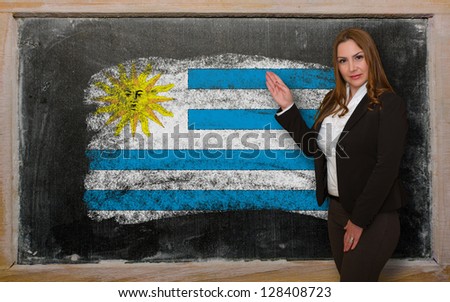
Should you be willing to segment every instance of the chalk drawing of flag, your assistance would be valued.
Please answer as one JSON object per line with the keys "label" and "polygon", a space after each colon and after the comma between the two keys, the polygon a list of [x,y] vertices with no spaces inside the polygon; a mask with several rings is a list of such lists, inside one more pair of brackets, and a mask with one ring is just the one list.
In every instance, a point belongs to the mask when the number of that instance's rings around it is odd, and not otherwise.
{"label": "chalk drawing of flag", "polygon": [[271,70],[277,73],[293,91],[294,96],[304,118],[310,126],[318,106],[326,93],[334,84],[333,72],[329,68],[316,64],[254,56],[226,54],[180,60],[156,57],[143,58],[123,63],[121,67],[113,66],[93,75],[85,94],[85,103],[105,107],[98,99],[105,99],[105,92],[114,86],[125,88],[113,80],[124,78],[123,73],[143,74],[150,64],[154,68],[144,76],[150,78],[159,72],[158,82],[163,88],[160,95],[175,99],[164,103],[165,116],[159,115],[160,124],[149,122],[151,136],[147,134],[141,121],[134,131],[131,122],[118,132],[119,121],[107,122],[113,118],[102,109],[106,114],[90,114],[87,118],[88,130],[96,132],[85,153],[90,162],[89,172],[85,180],[85,200],[91,218],[98,220],[114,218],[121,223],[138,223],[154,219],[212,211],[261,210],[274,210],[293,211],[325,219],[327,204],[319,208],[315,199],[313,161],[305,157],[273,117],[277,109],[265,86],[265,71]]}

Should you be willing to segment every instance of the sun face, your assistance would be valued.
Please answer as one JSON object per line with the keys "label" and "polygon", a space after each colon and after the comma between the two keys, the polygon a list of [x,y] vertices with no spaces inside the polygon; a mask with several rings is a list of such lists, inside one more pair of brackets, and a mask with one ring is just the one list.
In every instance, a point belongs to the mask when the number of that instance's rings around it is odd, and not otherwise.
{"label": "sun face", "polygon": [[149,123],[148,119],[159,125],[164,127],[162,123],[154,112],[157,112],[163,116],[173,117],[173,113],[165,109],[160,103],[173,100],[173,98],[157,95],[162,92],[166,92],[173,88],[175,84],[170,84],[157,86],[156,83],[162,75],[158,74],[148,80],[147,78],[152,70],[152,66],[149,63],[141,74],[137,75],[135,63],[131,65],[130,76],[128,76],[124,66],[122,64],[118,64],[119,74],[118,78],[107,73],[107,77],[112,86],[102,82],[97,82],[94,84],[105,92],[106,96],[97,97],[95,100],[108,104],[99,108],[94,114],[111,114],[110,118],[107,120],[106,125],[120,119],[115,129],[115,135],[118,136],[123,130],[126,125],[130,123],[131,133],[134,138],[137,126],[140,122],[143,133],[150,137]]}

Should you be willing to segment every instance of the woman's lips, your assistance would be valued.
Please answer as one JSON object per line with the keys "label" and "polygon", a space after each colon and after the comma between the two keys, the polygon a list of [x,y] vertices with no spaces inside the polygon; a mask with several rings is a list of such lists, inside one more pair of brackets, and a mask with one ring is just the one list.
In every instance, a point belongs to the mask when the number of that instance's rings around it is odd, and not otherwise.
{"label": "woman's lips", "polygon": [[356,80],[360,78],[361,76],[361,74],[356,75],[351,76],[349,77],[353,80]]}

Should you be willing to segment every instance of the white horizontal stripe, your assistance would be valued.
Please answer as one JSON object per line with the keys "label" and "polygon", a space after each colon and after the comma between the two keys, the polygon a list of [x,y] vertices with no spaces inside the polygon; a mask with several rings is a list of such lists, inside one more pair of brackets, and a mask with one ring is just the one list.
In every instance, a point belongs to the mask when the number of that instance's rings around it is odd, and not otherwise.
{"label": "white horizontal stripe", "polygon": [[[89,211],[88,214],[89,217],[94,220],[99,221],[106,219],[115,219],[118,223],[123,224],[132,224],[143,223],[148,221],[181,216],[192,215],[206,213],[210,213],[210,211]],[[294,213],[306,215],[315,217],[321,219],[327,219],[327,211],[291,211]]]}
{"label": "white horizontal stripe", "polygon": [[208,170],[204,171],[196,170],[175,170],[171,171],[165,170],[127,170],[123,171],[115,170],[91,170],[86,177],[85,182],[85,189],[88,190],[315,190],[315,182],[314,171],[310,170],[291,170],[287,171],[269,170],[235,170],[231,171],[227,170]]}
{"label": "white horizontal stripe", "polygon": [[[165,108],[172,109],[176,107],[195,109],[268,109],[277,108],[277,105],[272,98],[268,90],[262,89],[235,89],[217,90],[201,89],[195,90],[181,89],[181,87],[174,88],[163,95],[167,95],[175,99],[162,104]],[[298,107],[304,109],[315,109],[319,107],[324,97],[329,90],[323,89],[292,89],[291,91]],[[89,90],[89,94],[87,98],[87,103],[95,103],[94,97],[105,95],[100,88],[94,86]],[[171,81],[166,81],[168,85]]]}
{"label": "white horizontal stripe", "polygon": [[[128,74],[131,68],[132,63],[134,63],[138,74],[146,68],[147,64],[152,64],[153,70],[147,78],[150,78],[157,74],[162,74],[161,78],[158,80],[157,85],[162,85],[171,83],[176,85],[166,95],[176,97],[178,101],[184,104],[191,101],[190,95],[183,94],[188,90],[188,70],[191,68],[231,68],[235,69],[242,68],[272,69],[293,68],[299,69],[306,68],[322,69],[327,67],[319,64],[288,60],[284,60],[259,56],[254,56],[235,54],[225,54],[223,55],[197,57],[181,60],[159,57],[142,58],[125,62],[123,64]],[[95,86],[96,82],[110,83],[106,74],[106,72],[119,79],[119,70],[117,66],[111,66],[102,70],[96,74],[92,76],[88,87],[85,91],[85,102],[89,104],[95,103],[94,98],[103,94],[103,90]],[[270,100],[268,91],[263,89],[259,92],[266,96],[265,99]],[[228,90],[216,90],[220,94]],[[195,90],[188,93],[201,92],[201,90]],[[245,92],[244,89],[237,94]],[[221,98],[225,100],[228,98]],[[207,102],[209,100],[202,100]]]}
{"label": "white horizontal stripe", "polygon": [[[187,90],[173,93],[172,95],[177,100],[171,101],[175,104],[187,106],[192,109],[260,109],[264,108],[266,109],[277,108],[277,106],[267,90],[253,89],[216,90],[205,90]],[[304,109],[315,109],[319,107],[324,97],[329,90],[317,89],[293,89],[292,93],[298,107]]]}

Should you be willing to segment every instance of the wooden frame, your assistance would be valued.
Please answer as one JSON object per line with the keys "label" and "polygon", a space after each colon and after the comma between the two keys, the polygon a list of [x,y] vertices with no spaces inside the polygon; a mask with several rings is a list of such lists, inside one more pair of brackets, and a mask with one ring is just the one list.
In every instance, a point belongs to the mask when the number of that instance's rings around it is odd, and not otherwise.
{"label": "wooden frame", "polygon": [[428,39],[429,56],[428,60],[431,132],[432,214],[432,256],[439,265],[450,265],[450,208],[447,204],[450,199],[450,190],[445,182],[450,176],[450,140],[445,127],[449,125],[447,119],[450,115],[450,92],[447,87],[450,81],[450,4],[446,1],[403,0],[399,1],[373,1],[363,0],[358,2],[341,0],[335,1],[277,0],[254,0],[244,1],[230,0],[226,1],[184,0],[160,1],[156,0],[140,1],[123,0],[119,1],[109,1],[105,0],[89,1],[73,0],[61,2],[55,0],[31,1],[0,1],[0,162],[0,269],[5,269],[14,265],[17,255],[18,195],[17,171],[18,167],[18,78],[17,29],[15,17],[48,16],[167,16],[196,15],[219,16],[280,16],[333,17],[391,17],[420,16],[429,18]]}

